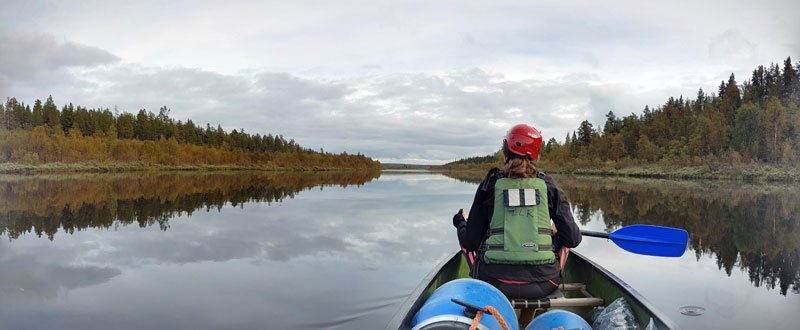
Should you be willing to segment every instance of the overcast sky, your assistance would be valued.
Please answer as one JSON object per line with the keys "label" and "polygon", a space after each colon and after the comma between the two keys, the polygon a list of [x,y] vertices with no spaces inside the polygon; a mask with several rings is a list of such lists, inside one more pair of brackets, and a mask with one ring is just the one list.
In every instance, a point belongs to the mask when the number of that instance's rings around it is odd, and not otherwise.
{"label": "overcast sky", "polygon": [[542,130],[544,137],[561,141],[585,119],[599,126],[610,109],[618,115],[639,114],[645,105],[658,106],[670,96],[695,96],[699,87],[711,93],[733,72],[741,83],[757,65],[783,61],[788,55],[800,60],[800,2],[792,0],[726,1],[354,1],[85,1],[1,0],[0,5],[0,97],[15,97],[27,103],[52,95],[58,105],[70,102],[91,107],[108,107],[130,112],[146,109],[155,112],[164,104],[177,119],[222,125],[227,130],[244,128],[247,133],[282,134],[309,148],[363,153],[386,162],[441,163],[463,157],[483,155],[496,151],[506,130],[515,123],[526,122]]}

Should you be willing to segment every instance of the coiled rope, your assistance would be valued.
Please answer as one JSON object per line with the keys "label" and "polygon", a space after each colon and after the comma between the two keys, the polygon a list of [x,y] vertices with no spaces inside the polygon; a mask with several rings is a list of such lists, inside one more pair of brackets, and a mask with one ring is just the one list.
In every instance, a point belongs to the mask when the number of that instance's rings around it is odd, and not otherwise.
{"label": "coiled rope", "polygon": [[[509,330],[509,328],[502,316],[494,307],[490,306],[485,306],[484,309],[488,311],[492,315],[494,315],[496,319],[502,328],[504,330]],[[483,310],[478,310],[470,326],[469,330],[477,330],[478,325],[484,313]]]}

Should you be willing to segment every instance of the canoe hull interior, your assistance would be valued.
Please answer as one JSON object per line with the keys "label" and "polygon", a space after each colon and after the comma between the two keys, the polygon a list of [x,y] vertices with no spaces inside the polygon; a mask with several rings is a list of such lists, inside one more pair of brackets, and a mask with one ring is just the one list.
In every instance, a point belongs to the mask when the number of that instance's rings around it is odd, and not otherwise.
{"label": "canoe hull interior", "polygon": [[[594,298],[601,298],[605,304],[609,304],[618,298],[622,297],[627,301],[641,328],[645,328],[652,320],[655,329],[679,329],[676,325],[655,308],[641,295],[623,281],[603,268],[576,252],[572,251],[567,259],[562,276],[564,283],[585,284],[584,293],[579,288],[562,291],[565,298],[585,298],[585,293]],[[429,273],[401,306],[394,318],[388,324],[386,329],[409,329],[413,317],[431,294],[441,285],[455,279],[469,277],[469,268],[465,259],[459,251],[441,262]],[[591,313],[594,307],[556,306],[555,299],[552,309],[562,309],[577,313],[589,321]]]}

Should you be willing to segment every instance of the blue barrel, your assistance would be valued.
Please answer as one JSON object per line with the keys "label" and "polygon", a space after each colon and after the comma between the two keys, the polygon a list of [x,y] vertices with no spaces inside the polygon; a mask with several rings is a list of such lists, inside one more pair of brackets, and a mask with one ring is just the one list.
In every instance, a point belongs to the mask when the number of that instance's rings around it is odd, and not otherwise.
{"label": "blue barrel", "polygon": [[527,326],[525,330],[549,330],[556,329],[560,327],[564,329],[574,329],[591,330],[592,328],[583,318],[576,314],[565,310],[552,310],[538,316]]}
{"label": "blue barrel", "polygon": [[[472,322],[472,317],[467,317],[464,313],[465,307],[450,301],[454,298],[479,307],[492,306],[498,311],[511,330],[518,330],[518,322],[513,307],[507,298],[496,288],[485,282],[473,279],[459,279],[448,282],[436,289],[413,318],[411,325],[414,330],[441,329],[457,325],[460,329],[464,323],[468,327]],[[502,329],[494,315],[484,314],[480,323],[483,329],[498,330]]]}

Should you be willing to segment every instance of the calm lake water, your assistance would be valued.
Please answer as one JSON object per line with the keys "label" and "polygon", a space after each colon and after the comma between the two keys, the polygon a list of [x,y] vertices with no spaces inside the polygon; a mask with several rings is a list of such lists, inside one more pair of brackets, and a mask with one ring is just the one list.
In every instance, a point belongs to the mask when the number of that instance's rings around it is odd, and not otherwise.
{"label": "calm lake water", "polygon": [[[219,173],[205,174],[195,173],[0,177],[0,329],[382,329],[406,297],[435,264],[457,248],[451,217],[459,208],[468,208],[477,185],[474,177],[455,178],[424,172],[387,172],[379,173]],[[690,249],[682,258],[659,258],[629,254],[605,239],[587,238],[577,249],[624,279],[684,328],[797,328],[800,294],[800,187],[789,185],[567,177],[555,177],[568,195],[581,226],[595,231],[639,222],[687,229],[691,235]],[[707,308],[702,316],[683,316],[678,308],[689,305]]]}

